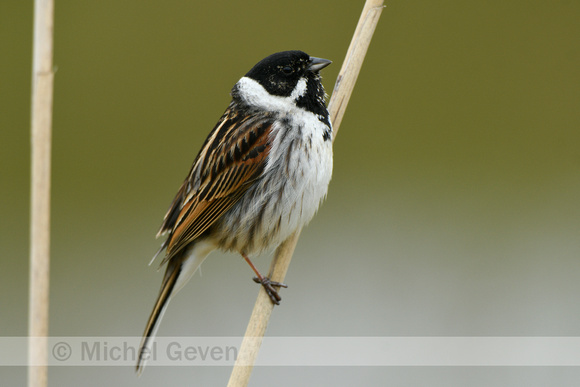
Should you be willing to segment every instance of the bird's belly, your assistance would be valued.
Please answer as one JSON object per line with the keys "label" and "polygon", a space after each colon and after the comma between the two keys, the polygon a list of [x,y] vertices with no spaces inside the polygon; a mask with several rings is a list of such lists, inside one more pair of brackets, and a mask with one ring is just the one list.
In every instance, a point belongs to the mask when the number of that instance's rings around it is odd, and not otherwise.
{"label": "bird's belly", "polygon": [[278,152],[279,156],[260,180],[255,183],[230,210],[225,213],[212,227],[219,247],[225,250],[237,251],[252,255],[274,248],[296,231],[300,229],[313,218],[321,202],[325,198],[332,173],[332,142],[321,138],[317,141],[304,141],[294,140],[294,148],[286,152]]}

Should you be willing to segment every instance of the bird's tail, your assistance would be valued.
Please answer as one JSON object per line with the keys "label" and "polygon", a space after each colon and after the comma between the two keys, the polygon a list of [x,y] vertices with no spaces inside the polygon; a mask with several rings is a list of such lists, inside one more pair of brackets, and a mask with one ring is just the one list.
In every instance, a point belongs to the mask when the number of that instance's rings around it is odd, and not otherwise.
{"label": "bird's tail", "polygon": [[159,295],[147,323],[139,349],[136,370],[139,375],[142,373],[146,362],[151,355],[151,347],[160,323],[172,296],[176,294],[188,281],[208,255],[215,247],[211,244],[204,241],[200,241],[172,258],[168,262],[161,288]]}

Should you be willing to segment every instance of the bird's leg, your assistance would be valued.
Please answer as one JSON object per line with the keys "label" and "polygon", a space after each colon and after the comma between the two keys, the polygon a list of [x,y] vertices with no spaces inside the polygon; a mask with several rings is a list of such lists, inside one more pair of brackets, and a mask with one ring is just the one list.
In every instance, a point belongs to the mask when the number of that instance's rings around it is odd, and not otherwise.
{"label": "bird's leg", "polygon": [[281,300],[281,298],[278,293],[274,286],[287,288],[287,285],[279,282],[272,281],[267,277],[263,276],[258,270],[245,253],[241,253],[242,256],[256,274],[256,277],[253,278],[254,282],[261,284],[274,304],[279,305]]}

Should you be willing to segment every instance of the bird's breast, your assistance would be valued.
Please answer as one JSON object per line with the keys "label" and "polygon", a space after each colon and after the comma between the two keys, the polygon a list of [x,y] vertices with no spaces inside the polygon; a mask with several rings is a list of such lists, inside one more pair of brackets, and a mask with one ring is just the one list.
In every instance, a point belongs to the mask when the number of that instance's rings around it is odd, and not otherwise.
{"label": "bird's breast", "polygon": [[330,128],[318,119],[316,115],[303,113],[279,118],[273,126],[270,137],[271,147],[263,174],[248,190],[241,198],[216,224],[216,234],[219,238],[218,244],[223,249],[253,254],[275,247],[310,221],[316,212],[321,202],[325,198],[332,173],[332,142],[329,138]]}

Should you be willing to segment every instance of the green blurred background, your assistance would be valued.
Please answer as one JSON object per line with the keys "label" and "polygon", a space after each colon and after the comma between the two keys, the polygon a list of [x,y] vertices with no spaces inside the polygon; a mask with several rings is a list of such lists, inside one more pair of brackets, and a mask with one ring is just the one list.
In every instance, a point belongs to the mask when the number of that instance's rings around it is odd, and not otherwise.
{"label": "green blurred background", "polygon": [[[335,145],[335,170],[327,201],[301,238],[289,272],[281,306],[275,309],[267,334],[273,336],[580,336],[580,1],[391,1],[383,12]],[[69,1],[56,1],[52,214],[51,310],[50,333],[54,336],[140,336],[163,276],[147,264],[160,243],[154,237],[165,211],[207,134],[228,104],[230,87],[261,58],[278,50],[297,49],[335,61],[322,75],[330,93],[362,8],[363,1],[216,2]],[[32,1],[0,1],[0,217],[0,336],[25,336],[27,329],[30,80],[32,43]],[[574,385],[580,378],[579,368],[521,367],[449,368],[380,367],[322,368],[262,367],[254,370],[252,385],[318,385],[509,386]],[[258,289],[246,264],[238,256],[215,253],[172,303],[158,334],[165,336],[242,336]],[[230,371],[227,367],[149,367],[140,379],[127,367],[60,367],[49,370],[50,386],[87,386],[226,385]],[[25,384],[25,368],[0,368],[3,387]],[[263,256],[256,262],[265,272],[271,257]]]}

